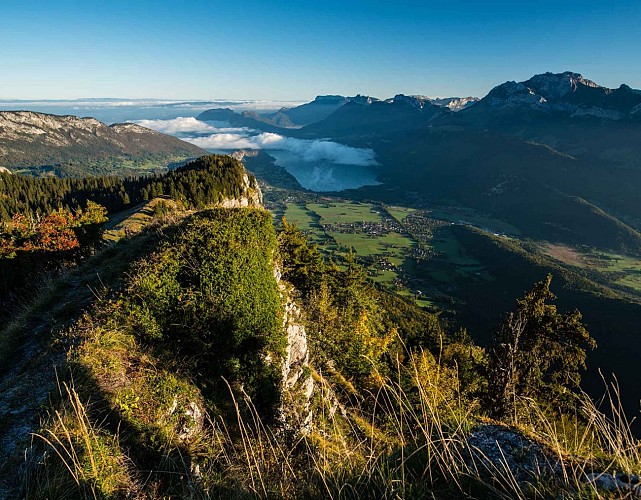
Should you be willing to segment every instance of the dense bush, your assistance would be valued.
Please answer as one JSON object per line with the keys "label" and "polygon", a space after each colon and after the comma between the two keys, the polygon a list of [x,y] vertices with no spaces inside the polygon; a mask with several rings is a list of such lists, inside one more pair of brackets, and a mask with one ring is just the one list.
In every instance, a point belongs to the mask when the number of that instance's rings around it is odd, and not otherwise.
{"label": "dense bush", "polygon": [[218,209],[199,213],[188,220],[163,248],[138,264],[128,282],[121,312],[124,322],[135,331],[142,340],[187,357],[197,366],[196,371],[210,384],[215,385],[221,377],[244,384],[245,391],[252,395],[258,404],[269,405],[276,399],[279,368],[265,361],[266,354],[283,352],[286,342],[282,327],[282,314],[278,289],[273,274],[273,256],[276,249],[276,239],[269,214],[263,210],[249,209],[228,210]]}
{"label": "dense bush", "polygon": [[495,343],[489,354],[489,366],[488,381],[492,391],[488,394],[487,403],[494,416],[503,417],[516,411],[515,402],[520,397],[529,397],[541,402],[553,403],[553,408],[563,408],[568,395],[568,389],[578,389],[580,381],[580,369],[585,370],[586,348],[596,348],[596,343],[584,326],[581,314],[576,310],[565,314],[559,313],[555,305],[548,303],[556,298],[550,290],[552,276],[548,275],[546,279],[538,283],[518,301],[515,310],[507,314],[496,330],[494,337]]}

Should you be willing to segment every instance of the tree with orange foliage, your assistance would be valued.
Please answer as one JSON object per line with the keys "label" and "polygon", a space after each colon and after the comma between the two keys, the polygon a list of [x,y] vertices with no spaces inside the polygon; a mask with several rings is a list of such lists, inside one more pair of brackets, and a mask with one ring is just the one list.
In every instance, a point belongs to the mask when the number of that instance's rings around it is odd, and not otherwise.
{"label": "tree with orange foliage", "polygon": [[39,220],[19,214],[13,216],[11,222],[5,223],[0,227],[0,258],[14,258],[18,252],[65,252],[81,248],[93,248],[100,235],[100,227],[106,220],[106,209],[100,205],[89,201],[85,210],[80,210],[74,214],[68,210],[59,209],[39,219]]}

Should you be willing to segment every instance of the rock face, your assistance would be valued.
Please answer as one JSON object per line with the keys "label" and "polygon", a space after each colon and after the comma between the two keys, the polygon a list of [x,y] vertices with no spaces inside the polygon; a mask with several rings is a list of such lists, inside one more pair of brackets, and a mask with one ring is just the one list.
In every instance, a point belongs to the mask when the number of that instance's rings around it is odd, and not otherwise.
{"label": "rock face", "polygon": [[0,111],[0,156],[5,167],[26,167],[50,165],[69,162],[95,161],[97,159],[119,156],[137,157],[170,155],[183,156],[198,156],[205,154],[204,150],[173,137],[130,123],[116,124],[109,126],[93,118],[81,118],[74,116],[62,116],[26,111]]}
{"label": "rock face", "polygon": [[528,109],[549,114],[555,113],[573,117],[583,117],[590,116],[610,120],[621,120],[633,116],[641,103],[641,93],[623,84],[617,89],[612,89],[601,86],[585,78],[577,73],[565,72],[557,74],[551,73],[540,74],[522,82],[509,81],[492,89],[488,95],[479,102],[486,107],[497,109],[512,108]]}
{"label": "rock face", "polygon": [[247,173],[243,174],[243,189],[244,195],[234,198],[225,199],[216,205],[222,208],[238,208],[254,206],[255,207],[262,207],[263,197],[260,188],[257,183],[252,183]]}
{"label": "rock face", "polygon": [[314,383],[309,366],[309,352],[305,327],[301,321],[301,310],[291,298],[292,291],[291,286],[280,281],[280,270],[276,268],[274,274],[285,302],[285,310],[283,318],[283,327],[287,336],[287,344],[284,357],[282,361],[282,386],[283,394],[280,412],[280,419],[284,428],[289,431],[308,433],[311,427],[313,414],[310,408],[310,402],[314,389]]}
{"label": "rock face", "polygon": [[177,412],[179,413],[176,424],[177,436],[178,440],[182,441],[186,441],[200,432],[203,428],[205,412],[197,402],[193,401],[187,402],[184,408],[179,408],[178,398],[174,397],[172,404],[167,413],[167,417],[175,417]]}

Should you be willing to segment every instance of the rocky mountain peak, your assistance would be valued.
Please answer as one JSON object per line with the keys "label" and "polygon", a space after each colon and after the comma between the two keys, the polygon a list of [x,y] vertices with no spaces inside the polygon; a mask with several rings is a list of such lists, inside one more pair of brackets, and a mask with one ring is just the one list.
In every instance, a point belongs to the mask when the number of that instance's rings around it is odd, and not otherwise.
{"label": "rocky mountain peak", "polygon": [[595,88],[603,88],[592,81],[585,78],[580,74],[568,71],[556,74],[550,72],[536,75],[525,82],[523,84],[537,94],[543,96],[546,100],[557,99],[571,92],[575,92],[580,85]]}
{"label": "rocky mountain peak", "polygon": [[397,94],[394,98],[389,101],[396,103],[405,104],[420,110],[424,108],[426,102],[429,102],[429,99],[423,96],[410,96],[402,94]]}
{"label": "rocky mountain peak", "polygon": [[340,95],[319,95],[315,97],[313,102],[317,104],[330,104],[334,105],[341,104],[347,102],[348,98]]}
{"label": "rocky mountain peak", "polygon": [[161,159],[178,156],[188,157],[202,154],[204,151],[193,145],[133,123],[122,123],[109,126],[93,118],[82,118],[70,115],[57,115],[28,111],[0,111],[0,152],[5,166],[10,168],[14,167],[27,168],[65,163],[100,162],[125,155],[131,158],[147,158],[151,155]]}
{"label": "rocky mountain peak", "polygon": [[601,119],[620,120],[633,115],[641,103],[641,92],[624,85],[616,89],[607,88],[585,78],[581,74],[568,71],[561,73],[550,73],[538,74],[523,82],[509,81],[492,89],[482,101],[485,108],[504,109],[509,108],[513,110],[528,109],[548,113],[562,114],[571,117],[593,117]]}
{"label": "rocky mountain peak", "polygon": [[369,105],[375,102],[380,100],[378,99],[370,96],[366,96],[359,94],[357,96],[351,97],[348,98],[350,102],[357,104],[365,105]]}
{"label": "rocky mountain peak", "polygon": [[452,111],[456,112],[469,107],[480,100],[478,97],[468,96],[470,97],[457,97],[437,98],[433,98],[429,99],[431,103],[435,105],[449,108]]}

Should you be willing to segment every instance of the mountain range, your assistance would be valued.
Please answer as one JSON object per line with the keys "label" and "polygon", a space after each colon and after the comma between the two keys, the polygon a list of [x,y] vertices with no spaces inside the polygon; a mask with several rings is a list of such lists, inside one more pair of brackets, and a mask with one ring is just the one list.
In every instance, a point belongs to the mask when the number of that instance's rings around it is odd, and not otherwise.
{"label": "mountain range", "polygon": [[80,173],[111,173],[110,164],[128,162],[133,166],[152,163],[164,167],[170,162],[201,155],[205,152],[197,147],[173,137],[130,123],[107,125],[95,119],[53,115],[28,111],[0,111],[0,164],[10,170],[24,170],[39,172],[48,167],[60,175],[72,174],[80,168]]}
{"label": "mountain range", "polygon": [[[562,243],[585,245],[629,253],[641,252],[641,195],[636,187],[641,184],[641,91],[622,85],[616,89],[605,88],[574,72],[538,74],[523,82],[507,82],[495,87],[483,99],[467,98],[436,99],[399,94],[384,101],[370,96],[320,96],[308,104],[264,114],[220,108],[204,111],[197,118],[204,121],[224,121],[236,127],[244,127],[301,139],[325,139],[374,150],[378,161],[377,174],[380,185],[361,188],[356,195],[391,202],[404,197],[423,203],[453,203],[487,213],[514,224],[528,237]],[[136,174],[202,154],[203,150],[178,139],[129,123],[107,126],[94,119],[26,112],[1,112],[0,117],[0,163],[9,170],[64,175],[107,173]]]}
{"label": "mountain range", "polygon": [[291,129],[296,129],[319,122],[340,110],[343,106],[351,104],[360,105],[369,105],[375,103],[397,104],[402,102],[421,109],[427,104],[448,109],[455,112],[467,108],[479,100],[474,97],[467,97],[431,98],[424,96],[407,96],[400,94],[392,98],[382,101],[374,97],[360,95],[349,97],[338,95],[325,95],[317,96],[313,101],[291,108],[282,108],[274,113],[261,114],[250,111],[246,111],[239,114],[228,108],[207,110],[199,115],[198,119],[206,121],[219,119],[224,116],[234,124],[241,126],[256,126],[258,122],[262,123],[261,127],[268,125]]}
{"label": "mountain range", "polygon": [[[390,201],[407,194],[420,202],[454,203],[492,214],[517,226],[529,237],[636,253],[641,252],[641,196],[637,188],[641,183],[641,91],[623,85],[616,89],[604,88],[574,72],[539,74],[523,82],[507,82],[496,87],[480,100],[467,99],[461,110],[462,100],[437,100],[400,94],[386,101],[362,96],[343,99],[334,96],[328,100],[337,108],[322,119],[296,129],[288,129],[227,111],[215,110],[203,112],[198,119],[206,120],[225,112],[234,125],[245,126],[305,139],[327,138],[353,146],[374,149],[379,162],[378,175],[381,185],[361,188],[360,195]],[[303,109],[317,109],[325,100],[318,98]]]}

